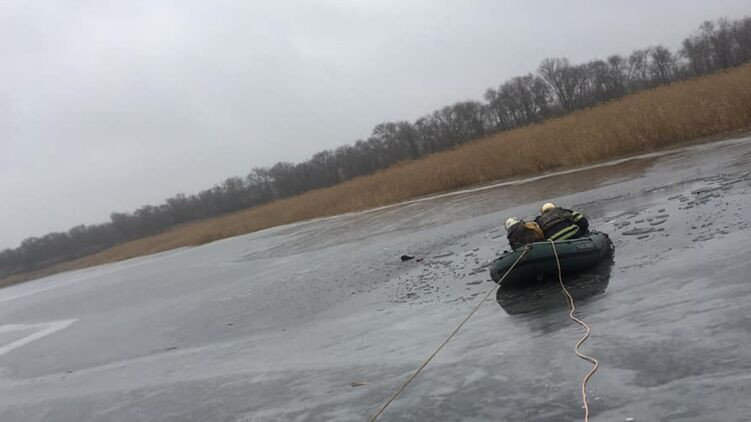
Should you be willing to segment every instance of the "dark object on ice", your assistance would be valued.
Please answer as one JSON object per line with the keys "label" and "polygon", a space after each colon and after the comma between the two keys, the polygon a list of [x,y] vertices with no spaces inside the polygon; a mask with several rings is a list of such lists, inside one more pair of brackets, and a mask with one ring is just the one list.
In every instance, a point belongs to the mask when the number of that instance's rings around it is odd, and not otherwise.
{"label": "dark object on ice", "polygon": [[415,256],[404,255],[401,256],[401,261],[407,261],[415,258],[413,257]]}
{"label": "dark object on ice", "polygon": [[[554,242],[560,263],[562,274],[565,276],[592,268],[604,258],[612,255],[614,248],[613,244],[607,234],[594,231],[581,238]],[[524,257],[508,275],[503,282],[504,286],[515,286],[530,284],[548,277],[557,276],[557,266],[551,243],[547,241],[534,243],[528,246],[529,250]],[[526,248],[522,248],[500,256],[493,264],[490,269],[491,278],[497,283]]]}

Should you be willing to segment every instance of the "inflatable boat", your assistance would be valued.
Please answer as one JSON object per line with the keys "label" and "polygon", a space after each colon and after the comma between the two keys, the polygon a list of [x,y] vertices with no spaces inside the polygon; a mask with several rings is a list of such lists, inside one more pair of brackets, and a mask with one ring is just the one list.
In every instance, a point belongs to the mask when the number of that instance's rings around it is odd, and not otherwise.
{"label": "inflatable boat", "polygon": [[[586,270],[595,266],[604,258],[612,256],[614,249],[613,244],[608,235],[604,233],[594,231],[581,238],[554,242],[562,270],[564,276]],[[557,266],[552,246],[549,241],[533,243],[527,246],[528,250],[525,255],[503,281],[503,286],[521,286],[533,283],[549,277],[557,277]],[[490,267],[490,276],[497,284],[526,248],[520,248],[514,251],[508,252],[499,257]]]}

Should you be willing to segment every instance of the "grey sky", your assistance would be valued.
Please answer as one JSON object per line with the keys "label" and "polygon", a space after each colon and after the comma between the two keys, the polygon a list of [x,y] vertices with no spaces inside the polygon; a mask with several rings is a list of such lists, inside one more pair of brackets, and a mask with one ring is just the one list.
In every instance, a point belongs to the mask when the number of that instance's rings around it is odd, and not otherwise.
{"label": "grey sky", "polygon": [[576,62],[661,43],[674,48],[705,19],[751,15],[749,0],[681,1],[409,1],[362,0],[358,1],[34,1],[0,1],[0,50],[4,59],[0,71],[0,247],[16,246],[23,238],[86,223],[106,222],[111,211],[129,211],[144,204],[155,204],[178,192],[193,193],[231,176],[246,174],[252,167],[305,159],[313,153],[366,137],[376,123],[393,120],[412,119],[458,100],[480,99],[486,89],[516,75],[533,71],[544,57],[565,56]]}

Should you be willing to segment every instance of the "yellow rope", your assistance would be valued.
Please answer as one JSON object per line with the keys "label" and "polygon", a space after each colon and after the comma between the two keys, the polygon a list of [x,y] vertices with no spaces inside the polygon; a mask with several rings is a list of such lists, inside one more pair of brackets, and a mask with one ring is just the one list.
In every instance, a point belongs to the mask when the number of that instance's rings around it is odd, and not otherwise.
{"label": "yellow rope", "polygon": [[[379,409],[368,421],[372,422],[376,421],[386,409],[402,392],[420,373],[455,335],[489,297],[491,293],[495,290],[497,286],[492,286],[482,299],[472,310],[467,316],[451,333],[438,347],[394,393]],[[498,287],[507,276],[528,252],[529,247],[525,247],[521,254],[498,282]]]}
{"label": "yellow rope", "polygon": [[591,377],[597,370],[599,366],[599,362],[595,358],[582,354],[579,350],[580,346],[587,340],[591,333],[591,327],[583,321],[575,316],[576,306],[573,298],[563,283],[560,263],[554,241],[550,240],[551,245],[555,256],[558,273],[558,279],[570,307],[569,317],[577,323],[586,329],[585,335],[576,343],[575,352],[577,356],[593,364],[592,369],[586,374],[581,383],[581,392],[585,413],[584,421],[588,422],[590,411],[587,398],[586,387],[587,383]]}

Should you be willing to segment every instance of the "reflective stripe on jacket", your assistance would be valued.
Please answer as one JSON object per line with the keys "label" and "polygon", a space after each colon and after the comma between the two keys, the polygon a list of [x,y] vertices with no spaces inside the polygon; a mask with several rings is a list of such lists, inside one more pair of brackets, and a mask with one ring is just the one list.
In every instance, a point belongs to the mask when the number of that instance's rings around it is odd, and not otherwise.
{"label": "reflective stripe on jacket", "polygon": [[569,239],[580,234],[580,229],[578,225],[572,224],[556,232],[547,238],[556,241]]}

